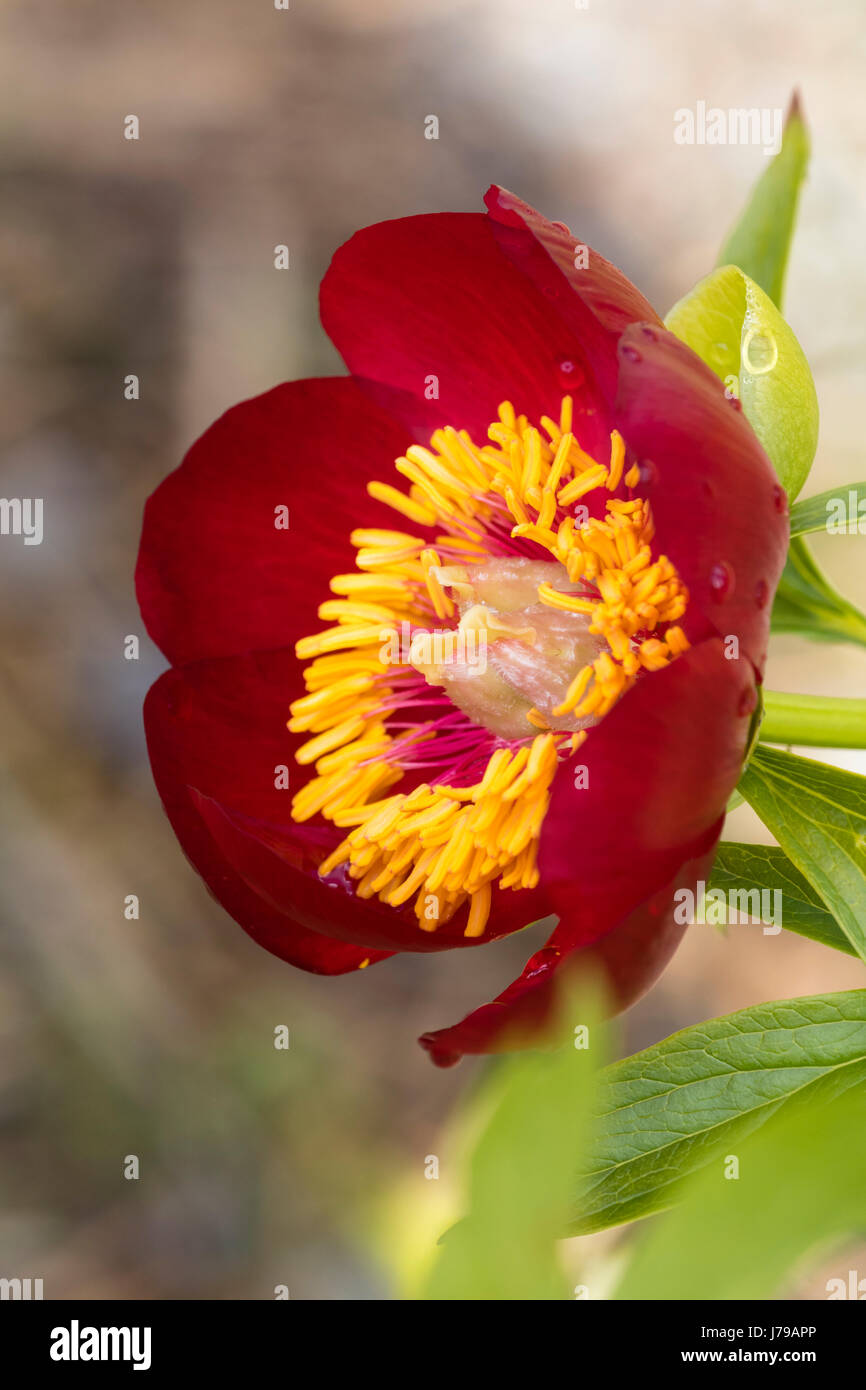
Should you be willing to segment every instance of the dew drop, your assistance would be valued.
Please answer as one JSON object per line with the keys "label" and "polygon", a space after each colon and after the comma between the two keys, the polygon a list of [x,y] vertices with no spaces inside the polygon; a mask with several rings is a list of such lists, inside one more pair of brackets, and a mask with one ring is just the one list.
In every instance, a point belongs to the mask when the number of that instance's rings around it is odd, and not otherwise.
{"label": "dew drop", "polygon": [[753,713],[757,705],[757,690],[753,687],[749,685],[742,693],[739,698],[737,709],[739,715],[744,717]]}
{"label": "dew drop", "polygon": [[552,969],[558,960],[561,953],[556,948],[545,947],[534,954],[526,964],[523,971],[523,978],[531,978]]}
{"label": "dew drop", "polygon": [[728,396],[726,392],[725,398],[730,406],[736,411],[741,412],[742,410],[742,403],[739,397],[735,395]]}
{"label": "dew drop", "polygon": [[762,579],[757,582],[755,589],[755,601],[758,608],[762,609],[766,606],[769,596],[769,586],[766,580]]}
{"label": "dew drop", "polygon": [[560,385],[566,388],[573,389],[584,381],[584,374],[579,365],[570,359],[561,359],[556,366]]}
{"label": "dew drop", "polygon": [[551,222],[552,226],[560,230],[570,237],[572,236],[570,228],[562,221],[555,220]]}
{"label": "dew drop", "polygon": [[777,485],[773,490],[773,500],[776,511],[780,514],[787,514],[787,496],[783,488]]}
{"label": "dew drop", "polygon": [[641,332],[646,339],[652,342],[658,342],[658,334],[655,328],[650,325],[641,325]]}
{"label": "dew drop", "polygon": [[658,480],[658,469],[655,463],[650,459],[638,461],[639,487],[644,489],[648,489],[656,484]]}
{"label": "dew drop", "polygon": [[712,596],[716,601],[720,602],[730,597],[733,592],[735,583],[735,574],[733,569],[726,561],[720,561],[713,566],[709,575],[709,584]]}
{"label": "dew drop", "polygon": [[745,336],[741,351],[742,363],[746,370],[753,375],[762,375],[772,371],[778,360],[778,346],[771,332],[763,332],[757,329],[750,329]]}
{"label": "dew drop", "polygon": [[620,355],[627,360],[636,364],[642,362],[642,357],[639,351],[632,344],[623,344],[620,348]]}

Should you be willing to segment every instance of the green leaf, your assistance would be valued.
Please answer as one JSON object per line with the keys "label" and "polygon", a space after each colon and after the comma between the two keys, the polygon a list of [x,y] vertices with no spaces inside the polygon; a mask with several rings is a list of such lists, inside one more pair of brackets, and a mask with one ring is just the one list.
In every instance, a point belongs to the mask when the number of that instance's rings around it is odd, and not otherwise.
{"label": "green leaf", "polygon": [[813,497],[799,501],[790,510],[790,529],[792,537],[823,531],[833,534],[858,534],[866,536],[866,482],[839,485]]}
{"label": "green leaf", "polygon": [[739,783],[740,790],[783,849],[819,895],[862,959],[866,960],[866,778],[853,773],[761,744],[756,747]]}
{"label": "green leaf", "polygon": [[736,265],[728,265],[711,273],[671,309],[665,320],[667,327],[690,346],[742,401],[743,409],[791,499],[797,495],[808,474],[816,450],[818,433],[818,404],[810,369],[798,341],[768,295]]}
{"label": "green leaf", "polygon": [[793,632],[821,641],[845,641],[866,646],[866,617],[834,589],[815,561],[803,537],[799,535],[791,541],[786,563],[776,594],[772,612],[771,627],[773,632]]}
{"label": "green leaf", "polygon": [[679,1198],[683,1180],[762,1125],[781,1106],[829,1099],[866,1079],[866,991],[853,991],[763,1004],[684,1029],[660,1043],[611,1066],[600,1073],[591,1156],[580,1172],[569,1234],[585,1234],[663,1210]]}
{"label": "green leaf", "polygon": [[575,1155],[583,1152],[591,1112],[596,1061],[600,1065],[604,1048],[599,1003],[585,991],[568,1002],[576,1026],[586,1027],[589,1046],[583,1049],[575,1044],[551,1053],[522,1053],[508,1058],[495,1072],[475,1104],[481,1112],[493,1110],[471,1159],[467,1216],[447,1232],[423,1297],[438,1300],[562,1300],[568,1295],[555,1244],[566,1223],[573,1186]]}
{"label": "green leaf", "polygon": [[755,890],[782,893],[782,926],[788,930],[854,956],[856,951],[818,894],[781,849],[775,846],[730,842],[721,842],[708,886],[729,894],[733,891],[751,892]]}
{"label": "green leaf", "polygon": [[768,1298],[790,1286],[802,1257],[849,1239],[866,1225],[866,1094],[861,1086],[822,1108],[819,1118],[810,1110],[785,1111],[772,1119],[762,1131],[741,1143],[739,1139],[691,1182],[682,1204],[646,1230],[613,1297],[631,1300],[742,1300]]}
{"label": "green leaf", "polygon": [[792,239],[800,188],[805,175],[810,153],[808,134],[795,93],[788,113],[781,148],[755,186],[748,204],[721,250],[717,265],[735,265],[759,285],[776,305],[781,309],[785,273]]}

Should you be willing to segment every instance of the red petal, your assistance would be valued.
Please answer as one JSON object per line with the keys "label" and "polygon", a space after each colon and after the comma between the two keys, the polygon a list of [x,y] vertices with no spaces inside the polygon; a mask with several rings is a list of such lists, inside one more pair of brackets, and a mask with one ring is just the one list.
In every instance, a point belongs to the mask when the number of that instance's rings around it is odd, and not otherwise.
{"label": "red petal", "polygon": [[[320,301],[323,324],[355,377],[418,438],[426,441],[433,430],[447,423],[468,430],[481,443],[501,401],[506,398],[532,419],[558,412],[561,395],[571,391],[579,406],[594,409],[601,403],[580,380],[590,375],[585,344],[568,323],[560,302],[547,298],[498,246],[496,225],[487,215],[446,213],[388,221],[361,230],[338,250],[322,283]],[[432,376],[438,379],[438,398],[426,400],[425,387]],[[607,432],[590,421],[588,427],[607,443]],[[592,448],[599,440],[583,433],[584,447]],[[578,369],[570,373],[560,370],[564,362]]]}
{"label": "red petal", "polygon": [[[229,862],[201,811],[206,798],[221,796],[247,811],[255,810],[279,820],[286,818],[289,792],[275,789],[275,767],[286,760],[279,738],[280,715],[284,715],[284,680],[297,665],[290,653],[280,652],[196,665],[166,672],[149,692],[145,705],[145,724],[154,780],[180,844],[213,895],[254,940],[277,956],[308,971],[333,974],[355,969],[366,959],[373,963],[389,954],[329,936],[316,928],[327,927],[327,890],[300,865],[309,863],[312,848],[299,841],[296,847],[297,867],[286,867],[298,889],[298,912],[288,914],[261,896]],[[213,816],[219,811],[215,800],[208,807]]]}
{"label": "red petal", "polygon": [[512,193],[494,184],[485,197],[499,246],[515,266],[534,283],[547,299],[548,314],[552,309],[580,342],[584,360],[588,365],[597,392],[612,409],[618,373],[617,342],[625,327],[639,320],[662,324],[652,307],[625,275],[596,251],[578,240],[559,223],[552,223]]}
{"label": "red petal", "polygon": [[[606,981],[615,1010],[629,1007],[654,983],[670,959],[687,928],[673,921],[675,891],[687,887],[694,893],[698,882],[708,876],[715,852],[715,842],[707,853],[682,865],[675,880],[634,911],[595,945],[562,952],[548,945],[528,961],[521,976],[491,1003],[484,1005],[453,1026],[423,1035],[419,1040],[437,1066],[448,1067],[457,1063],[463,1055],[514,1050],[539,1042],[553,1020],[561,986],[583,974]],[[719,821],[715,839],[722,829]]]}
{"label": "red petal", "polygon": [[[673,891],[704,875],[720,832],[725,804],[738,779],[756,698],[754,676],[750,663],[725,660],[722,641],[714,638],[681,656],[665,670],[649,674],[592,730],[584,747],[558,771],[542,833],[539,862],[546,897],[560,920],[547,945],[505,995],[454,1029],[428,1036],[425,1046],[448,1052],[493,1050],[501,1032],[516,1023],[525,1028],[546,1019],[552,997],[552,971],[572,956],[586,960],[591,947],[609,968],[618,997],[628,1000],[644,990],[667,961],[681,934],[669,916]],[[577,787],[574,773],[583,765],[588,769],[588,785]]]}
{"label": "red petal", "polygon": [[[753,671],[748,661],[726,661],[721,640],[713,639],[683,654],[664,670],[645,674],[634,687],[590,733],[586,744],[558,772],[542,833],[539,866],[552,909],[562,917],[555,944],[583,945],[598,939],[633,908],[672,879],[679,864],[703,850],[739,778],[756,697]],[[575,787],[575,770],[584,764],[588,770],[588,786]]]}
{"label": "red petal", "polygon": [[[349,532],[356,526],[395,525],[394,514],[365,495],[368,478],[388,476],[407,442],[402,429],[376,408],[349,378],[290,382],[229,410],[190,449],[180,467],[166,478],[147,503],[136,577],[139,602],[148,631],[172,663],[294,644],[297,637],[320,629],[317,607],[327,596],[331,574],[354,567]],[[275,528],[275,507],[289,507],[289,530]]]}
{"label": "red petal", "polygon": [[656,527],[655,553],[666,553],[677,567],[691,594],[686,627],[692,633],[709,624],[719,635],[737,637],[741,649],[762,673],[766,658],[772,598],[785,561],[788,538],[787,503],[773,468],[736,401],[727,400],[721,380],[684,344],[664,330],[648,325],[634,325],[625,331],[620,346],[621,369],[615,422],[627,443],[646,464],[638,492],[651,500]]}
{"label": "red petal", "polygon": [[[433,933],[421,931],[410,906],[396,912],[373,900],[358,899],[350,882],[334,875],[322,881],[316,867],[346,833],[329,825],[293,823],[290,814],[290,797],[312,773],[294,763],[293,750],[302,736],[289,736],[284,722],[299,667],[292,653],[284,650],[198,663],[167,672],[151,689],[144,709],[148,744],[156,785],[182,847],[215,896],[246,931],[269,950],[302,966],[311,952],[317,962],[327,948],[309,940],[312,933],[362,946],[349,957],[356,964],[366,956],[377,959],[394,950],[431,951],[479,945],[545,916],[549,910],[541,892],[501,893],[487,930],[482,938],[464,938],[465,912]],[[274,775],[281,766],[288,766],[291,790],[276,788]]]}

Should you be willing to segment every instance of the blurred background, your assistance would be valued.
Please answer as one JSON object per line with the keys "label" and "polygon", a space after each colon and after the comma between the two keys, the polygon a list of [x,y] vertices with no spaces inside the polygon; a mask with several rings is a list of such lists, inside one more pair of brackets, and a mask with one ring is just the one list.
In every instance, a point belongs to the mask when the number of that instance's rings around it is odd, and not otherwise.
{"label": "blurred background", "polygon": [[[398,1290],[370,1232],[385,1230],[410,1263],[449,1220],[448,1117],[484,1064],[436,1072],[414,1041],[419,1031],[449,1023],[505,986],[541,940],[525,937],[480,952],[397,958],[362,975],[326,980],[294,972],[255,947],[208,896],[180,853],[152,785],[141,725],[141,700],[165,663],[143,634],[131,584],[144,500],[197,436],[226,407],[288,378],[343,370],[317,319],[317,285],[335,248],[362,224],[431,210],[477,210],[491,180],[510,187],[620,265],[662,313],[706,271],[766,159],[758,147],[676,146],[672,113],[681,106],[783,107],[800,87],[814,151],[788,283],[786,312],[815,370],[823,432],[808,492],[863,477],[862,384],[866,353],[866,102],[863,0],[657,0],[476,0],[295,0],[282,12],[270,0],[4,1],[0,5],[0,211],[1,494],[45,498],[44,544],[0,538],[0,1161],[0,1276],[43,1277],[46,1298],[272,1298],[279,1283],[300,1299],[381,1299]],[[661,982],[623,1021],[621,1047],[632,1052],[689,1023],[767,999],[863,985],[856,962],[797,937],[695,927]],[[866,694],[866,650],[775,639],[768,685],[813,693]],[[866,549],[861,538],[818,536],[817,558],[850,599],[866,604]],[[824,1298],[824,1280],[850,1263],[839,1258],[791,1276],[792,1295]],[[604,1269],[622,1234],[583,1241],[584,1258]],[[762,834],[746,809],[731,817],[729,839]],[[291,272],[274,273],[274,244],[291,246]],[[141,660],[123,660],[125,635],[142,635]],[[442,1155],[439,1182],[423,1178],[428,1154]],[[140,376],[141,400],[124,400],[126,374]],[[291,1050],[274,1050],[276,1025],[291,1028]],[[122,138],[127,114],[140,117],[140,140]],[[140,896],[140,920],[124,919],[126,895]],[[139,1156],[140,1179],[124,1179],[125,1156]],[[425,116],[439,117],[439,141],[424,139]],[[836,759],[866,772],[861,754]]]}

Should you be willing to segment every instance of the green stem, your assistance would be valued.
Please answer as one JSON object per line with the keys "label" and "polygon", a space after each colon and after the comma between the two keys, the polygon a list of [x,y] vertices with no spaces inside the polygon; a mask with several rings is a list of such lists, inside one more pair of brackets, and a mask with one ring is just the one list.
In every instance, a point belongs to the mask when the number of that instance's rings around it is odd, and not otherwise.
{"label": "green stem", "polygon": [[765,716],[759,732],[759,741],[822,747],[866,748],[866,699],[814,696],[764,691]]}

